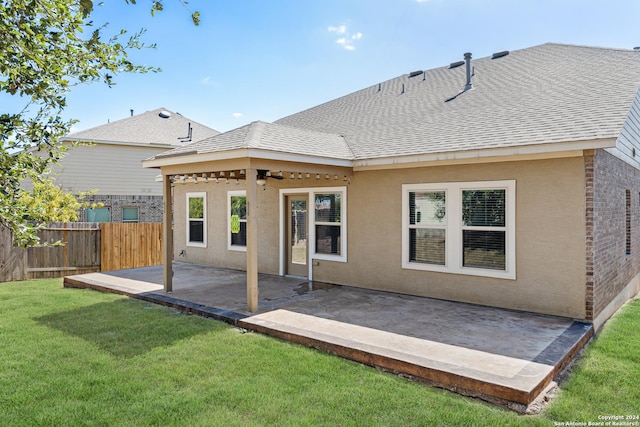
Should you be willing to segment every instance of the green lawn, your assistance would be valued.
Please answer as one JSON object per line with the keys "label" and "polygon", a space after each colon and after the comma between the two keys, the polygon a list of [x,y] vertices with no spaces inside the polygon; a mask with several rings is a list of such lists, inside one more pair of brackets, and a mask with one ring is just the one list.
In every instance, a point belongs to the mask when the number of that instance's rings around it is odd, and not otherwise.
{"label": "green lawn", "polygon": [[0,426],[140,425],[233,426],[259,425],[400,426],[424,425],[429,426],[549,426],[562,421],[598,421],[599,415],[640,415],[640,300],[628,305],[605,329],[594,343],[552,404],[541,416],[524,416],[442,390],[433,388],[314,350],[253,333],[244,333],[223,323],[183,314],[175,310],[113,295],[84,290],[63,289],[59,279],[0,284]]}

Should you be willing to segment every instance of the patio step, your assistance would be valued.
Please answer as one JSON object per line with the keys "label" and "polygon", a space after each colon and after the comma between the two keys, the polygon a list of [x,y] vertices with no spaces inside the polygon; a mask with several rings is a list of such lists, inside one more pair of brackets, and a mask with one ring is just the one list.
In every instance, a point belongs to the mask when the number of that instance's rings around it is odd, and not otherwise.
{"label": "patio step", "polygon": [[557,371],[557,366],[540,363],[397,334],[280,309],[244,318],[238,322],[238,326],[316,348],[343,357],[393,372],[410,376],[465,395],[477,397],[510,407],[512,403],[528,406],[551,383]]}

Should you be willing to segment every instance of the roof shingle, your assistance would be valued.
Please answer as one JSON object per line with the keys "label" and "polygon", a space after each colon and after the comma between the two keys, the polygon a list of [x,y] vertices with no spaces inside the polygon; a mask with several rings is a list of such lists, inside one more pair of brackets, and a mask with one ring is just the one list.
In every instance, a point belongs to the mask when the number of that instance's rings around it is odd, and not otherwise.
{"label": "roof shingle", "polygon": [[[181,115],[162,108],[153,110],[149,111],[123,119],[67,135],[65,139],[89,142],[93,141],[118,143],[125,144],[129,143],[140,144],[162,144],[175,147],[185,145],[189,143],[186,139],[190,123],[192,130],[191,142],[217,135],[218,131],[191,120]],[[163,117],[159,114],[164,111],[170,113],[168,117]]]}
{"label": "roof shingle", "polygon": [[640,52],[635,51],[554,44],[546,44],[513,52],[499,59],[483,58],[471,61],[476,72],[472,80],[473,88],[449,102],[444,101],[461,92],[466,80],[465,67],[450,69],[443,67],[425,71],[424,75],[413,77],[404,75],[281,119],[274,123],[295,127],[340,134],[346,137],[357,159],[444,152],[607,138],[617,138],[640,83]]}

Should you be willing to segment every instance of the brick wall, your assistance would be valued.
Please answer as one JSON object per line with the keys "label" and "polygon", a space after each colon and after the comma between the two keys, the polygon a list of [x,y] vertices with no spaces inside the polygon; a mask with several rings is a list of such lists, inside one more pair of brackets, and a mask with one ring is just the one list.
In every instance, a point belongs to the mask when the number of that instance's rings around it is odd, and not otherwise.
{"label": "brick wall", "polygon": [[[587,297],[586,303],[587,317],[594,320],[606,307],[640,271],[640,171],[603,150],[596,150],[592,156],[585,156],[586,200],[586,254],[587,268],[586,275]],[[627,254],[627,190],[630,191],[631,238],[630,247],[630,254]]]}
{"label": "brick wall", "polygon": [[[122,222],[122,209],[130,207],[139,209],[139,222],[162,222],[163,216],[163,205],[162,196],[152,196],[130,195],[126,196],[120,195],[95,195],[83,199],[91,203],[103,203],[104,207],[108,207],[110,210],[111,222]],[[86,209],[81,209],[78,221],[86,222]]]}

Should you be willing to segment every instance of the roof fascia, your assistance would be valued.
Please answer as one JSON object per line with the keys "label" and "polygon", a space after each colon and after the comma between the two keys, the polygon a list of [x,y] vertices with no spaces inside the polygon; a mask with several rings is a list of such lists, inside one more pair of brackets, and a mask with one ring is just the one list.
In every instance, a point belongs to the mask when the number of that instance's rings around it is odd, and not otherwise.
{"label": "roof fascia", "polygon": [[171,145],[173,144],[155,143],[124,142],[104,140],[85,138],[72,138],[66,137],[62,139],[62,142],[70,142],[81,143],[94,144],[116,145],[133,146],[144,147],[159,148],[167,150],[168,149],[179,147],[179,144]]}
{"label": "roof fascia", "polygon": [[489,148],[473,150],[416,155],[354,160],[353,165],[353,171],[360,171],[386,169],[400,169],[427,166],[436,166],[513,161],[532,160],[567,157],[581,157],[584,150],[589,150],[611,148],[616,146],[616,138],[539,144],[504,148]]}
{"label": "roof fascia", "polygon": [[148,168],[159,168],[167,166],[181,165],[193,163],[197,163],[245,158],[283,161],[289,162],[315,164],[345,167],[352,167],[352,160],[348,159],[337,159],[317,156],[313,156],[289,153],[258,149],[244,149],[229,150],[220,152],[184,154],[176,153],[176,156],[169,155],[158,158],[149,159],[143,161],[143,167]]}
{"label": "roof fascia", "polygon": [[245,158],[272,160],[287,162],[304,163],[352,168],[356,171],[383,169],[399,169],[426,166],[502,162],[508,161],[531,160],[566,157],[579,157],[583,155],[583,150],[589,150],[611,148],[616,146],[616,138],[536,144],[515,147],[499,148],[490,148],[450,152],[353,160],[345,159],[335,159],[317,156],[311,156],[257,149],[240,149],[200,154],[178,153],[174,156],[169,155],[165,157],[148,159],[142,162],[144,168],[158,168],[206,162],[230,160]]}

